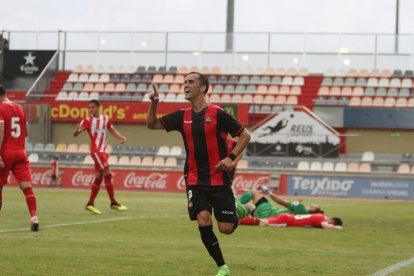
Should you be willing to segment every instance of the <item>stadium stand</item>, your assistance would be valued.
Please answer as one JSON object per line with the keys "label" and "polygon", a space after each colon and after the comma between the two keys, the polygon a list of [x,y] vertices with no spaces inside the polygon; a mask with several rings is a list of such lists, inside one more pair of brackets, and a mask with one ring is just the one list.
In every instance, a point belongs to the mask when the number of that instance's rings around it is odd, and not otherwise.
{"label": "stadium stand", "polygon": [[153,164],[153,157],[149,156],[144,156],[146,157],[142,158],[141,163],[142,166],[152,166]]}
{"label": "stadium stand", "polygon": [[367,151],[362,154],[362,156],[361,161],[364,162],[373,162],[375,158],[375,154],[371,151]]}
{"label": "stadium stand", "polygon": [[[169,157],[165,159],[165,163],[164,165],[166,166],[173,167],[177,166],[177,159],[174,157]],[[155,166],[155,162],[154,160],[154,164]]]}
{"label": "stadium stand", "polygon": [[86,164],[90,164],[88,165],[93,164],[94,164],[94,162],[91,156],[89,155],[88,154],[85,158],[83,163]]}
{"label": "stadium stand", "polygon": [[[256,69],[202,67],[198,68],[207,74],[212,85],[209,92],[209,100],[214,103],[237,104],[252,104],[249,109],[252,114],[267,114],[280,111],[288,105],[292,107],[302,105],[309,107],[320,106],[343,106],[373,108],[414,108],[412,71],[383,70],[353,69],[339,71],[331,70],[322,75],[311,75],[305,70],[298,70],[278,68]],[[132,71],[128,69],[114,67],[110,68],[100,67],[92,68],[85,66],[81,66],[68,73],[66,78],[59,89],[53,92],[57,101],[85,100],[95,98],[106,101],[116,101],[129,100],[148,102],[150,83],[155,81],[159,86],[161,101],[174,102],[184,102],[183,88],[184,74],[196,68],[180,67],[171,68],[150,66],[138,66]],[[249,157],[242,162],[246,162],[249,169],[268,168],[279,168],[308,171],[363,172],[377,171],[382,167],[377,165],[376,153],[373,159],[368,159],[364,156],[343,162],[342,158],[336,159],[325,159],[319,164],[312,160],[292,161],[294,167],[285,160],[259,160]],[[125,148],[115,146],[113,154],[118,157],[117,163],[120,164],[122,156],[129,157],[129,164],[149,166],[153,164],[157,155],[161,157],[174,156],[178,165],[183,161],[183,153],[181,148],[173,153],[174,147],[169,148],[169,153],[161,154],[162,150],[156,147],[155,151],[144,147],[134,149],[132,154],[125,152]],[[85,163],[89,153],[89,148],[84,148],[81,152],[81,144],[77,150]],[[399,172],[399,165],[397,161],[392,164],[394,172]],[[59,155],[64,152],[58,144],[56,150]],[[144,161],[145,157],[150,157],[151,162]],[[127,164],[125,157],[122,164]],[[40,163],[45,158],[39,158]],[[169,164],[166,158],[164,164]],[[30,153],[30,146],[26,145]],[[407,166],[403,166],[406,172]]]}
{"label": "stadium stand", "polygon": [[118,165],[128,165],[130,164],[130,160],[129,156],[121,156],[118,161]]}
{"label": "stadium stand", "polygon": [[[183,87],[178,85],[184,83],[184,74],[189,71],[182,67],[181,70],[168,72],[164,71],[150,70],[143,71],[140,65],[136,73],[122,74],[115,73],[113,68],[108,68],[105,73],[101,72],[88,73],[81,71],[80,67],[75,68],[63,85],[62,89],[56,93],[56,100],[62,101],[75,100],[89,100],[93,98],[112,101],[135,99],[145,101],[149,101],[147,92],[152,88],[145,83],[156,82],[159,86],[159,92],[168,95],[161,100],[166,100],[169,102],[179,102],[183,101],[182,94]],[[244,70],[251,75],[234,75],[235,70],[228,76],[221,72],[218,67],[214,69],[203,68],[209,74],[218,74],[209,76],[211,83],[211,90],[220,95],[212,96],[211,101],[219,103],[237,103],[250,102],[253,98],[258,105],[265,103],[262,99],[268,94],[278,94],[285,95],[286,99],[281,97],[278,101],[270,102],[270,97],[266,103],[272,105],[286,103],[292,105],[300,104],[301,95],[303,95],[301,87],[306,86],[307,71],[303,69],[301,77],[293,74],[298,71],[292,69],[284,70],[280,69],[276,70],[262,70],[254,72],[253,69]],[[247,98],[234,97],[230,97],[224,94],[248,94]],[[266,75],[270,72],[274,72],[282,75],[274,76]],[[138,93],[133,96],[130,94],[122,94],[125,92]],[[310,100],[306,99],[304,104],[309,104]],[[289,97],[287,95],[294,95],[299,97]],[[174,93],[179,95],[171,95],[166,93]],[[255,99],[254,94],[258,94]],[[213,83],[219,83],[214,86]],[[92,91],[96,93],[91,95]]]}
{"label": "stadium stand", "polygon": [[43,143],[36,143],[33,148],[33,151],[38,151],[36,152],[44,151],[45,149],[45,147]]}
{"label": "stadium stand", "polygon": [[347,170],[345,171],[352,172],[359,172],[359,163],[356,163],[352,162],[347,164]]}
{"label": "stadium stand", "polygon": [[326,171],[330,172],[335,170],[335,166],[333,162],[328,161],[324,161],[326,162],[323,162],[322,169],[322,171]]}
{"label": "stadium stand", "polygon": [[135,156],[131,157],[130,161],[130,165],[138,166],[141,165],[141,157],[139,156]]}
{"label": "stadium stand", "polygon": [[28,157],[29,161],[29,162],[33,163],[37,163],[39,160],[39,155],[36,153],[30,153]]}
{"label": "stadium stand", "polygon": [[300,161],[298,164],[297,169],[300,170],[306,171],[310,169],[310,165],[308,161]]}
{"label": "stadium stand", "polygon": [[118,163],[118,157],[114,155],[110,155],[108,158],[108,164],[111,165],[117,165]]}
{"label": "stadium stand", "polygon": [[183,155],[183,151],[181,147],[179,146],[173,146],[172,148],[171,146],[170,153],[168,153],[172,156],[181,156]]}

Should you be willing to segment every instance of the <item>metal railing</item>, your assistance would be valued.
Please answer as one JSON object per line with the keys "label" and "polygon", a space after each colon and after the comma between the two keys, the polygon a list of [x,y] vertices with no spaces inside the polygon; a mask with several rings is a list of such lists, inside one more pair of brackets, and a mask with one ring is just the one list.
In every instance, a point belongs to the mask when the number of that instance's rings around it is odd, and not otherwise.
{"label": "metal railing", "polygon": [[29,89],[27,93],[26,94],[26,99],[29,100],[34,100],[39,99],[43,96],[43,92],[47,89],[49,88],[52,79],[53,80],[54,79],[56,71],[58,70],[59,57],[59,53],[57,50],[50,60],[41,73]]}

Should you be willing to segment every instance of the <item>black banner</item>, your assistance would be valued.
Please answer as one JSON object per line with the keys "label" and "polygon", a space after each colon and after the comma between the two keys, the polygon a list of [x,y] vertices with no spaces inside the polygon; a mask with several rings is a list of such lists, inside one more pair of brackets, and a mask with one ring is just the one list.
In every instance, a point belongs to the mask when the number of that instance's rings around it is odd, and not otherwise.
{"label": "black banner", "polygon": [[46,66],[55,53],[55,51],[37,50],[10,50],[4,52],[4,77],[9,78],[17,77],[22,76],[35,76],[39,75]]}

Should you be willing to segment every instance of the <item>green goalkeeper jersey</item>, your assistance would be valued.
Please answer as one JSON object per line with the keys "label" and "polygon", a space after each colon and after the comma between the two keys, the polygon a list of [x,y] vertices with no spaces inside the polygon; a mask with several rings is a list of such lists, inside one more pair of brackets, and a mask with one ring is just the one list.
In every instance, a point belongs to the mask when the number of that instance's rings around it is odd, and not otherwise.
{"label": "green goalkeeper jersey", "polygon": [[287,209],[288,211],[284,213],[288,213],[296,215],[305,214],[309,214],[309,212],[304,205],[304,204],[298,201],[293,201],[288,203],[288,207]]}
{"label": "green goalkeeper jersey", "polygon": [[277,208],[273,206],[270,202],[264,202],[257,207],[253,214],[254,217],[261,218],[266,218],[276,216],[282,213],[288,213],[296,215],[303,214],[309,214],[308,210],[305,207],[301,202],[298,201],[288,202],[288,207],[286,208]]}

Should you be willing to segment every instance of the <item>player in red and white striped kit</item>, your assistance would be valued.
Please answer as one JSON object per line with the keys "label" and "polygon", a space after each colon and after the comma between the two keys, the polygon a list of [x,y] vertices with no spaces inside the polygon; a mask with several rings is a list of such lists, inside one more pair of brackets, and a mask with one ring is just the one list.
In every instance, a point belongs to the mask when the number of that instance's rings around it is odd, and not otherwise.
{"label": "player in red and white striped kit", "polygon": [[51,166],[52,174],[51,172],[51,177],[50,186],[55,187],[59,187],[59,167],[58,156],[53,156]]}
{"label": "player in red and white striped kit", "polygon": [[115,129],[109,119],[107,115],[101,115],[99,110],[100,106],[100,102],[97,100],[90,100],[88,106],[90,116],[82,120],[75,129],[73,134],[76,138],[82,131],[87,131],[91,140],[91,156],[95,163],[95,171],[96,173],[94,182],[91,188],[91,195],[85,209],[95,214],[102,214],[94,205],[94,201],[99,191],[101,182],[103,180],[111,202],[111,208],[120,211],[124,211],[128,209],[116,201],[114,194],[114,190],[112,182],[112,177],[108,161],[108,155],[106,151],[107,147],[107,129],[111,134],[111,135],[120,140],[121,144],[125,143],[127,139]]}
{"label": "player in red and white striped kit", "polygon": [[31,185],[32,180],[29,161],[25,149],[25,141],[27,134],[26,117],[21,106],[10,101],[7,97],[5,89],[0,84],[0,143],[1,147],[0,156],[0,210],[2,205],[2,192],[3,186],[7,184],[7,180],[10,172],[12,172],[25,196],[27,205],[31,218],[31,231],[39,231],[39,224],[37,214],[36,198]]}

